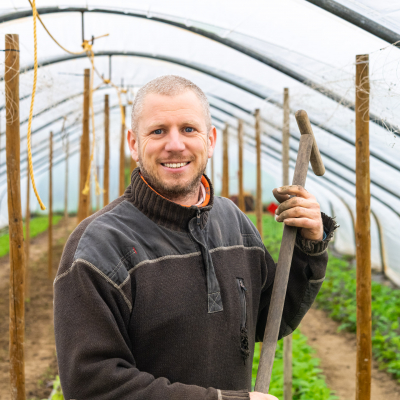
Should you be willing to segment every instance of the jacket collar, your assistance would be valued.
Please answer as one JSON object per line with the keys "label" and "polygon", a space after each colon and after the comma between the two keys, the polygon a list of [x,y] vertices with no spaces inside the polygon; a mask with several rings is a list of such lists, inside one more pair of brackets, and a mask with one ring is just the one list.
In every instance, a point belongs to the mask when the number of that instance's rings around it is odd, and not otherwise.
{"label": "jacket collar", "polygon": [[208,182],[210,187],[210,198],[207,206],[200,208],[194,206],[188,207],[182,206],[167,199],[161,196],[145,183],[140,174],[140,166],[132,171],[131,179],[131,183],[127,188],[124,194],[125,199],[130,202],[151,220],[157,224],[173,230],[186,231],[190,220],[196,216],[199,210],[202,215],[202,219],[205,223],[208,216],[208,212],[212,209],[214,197],[214,193],[212,185],[208,177],[204,175]]}

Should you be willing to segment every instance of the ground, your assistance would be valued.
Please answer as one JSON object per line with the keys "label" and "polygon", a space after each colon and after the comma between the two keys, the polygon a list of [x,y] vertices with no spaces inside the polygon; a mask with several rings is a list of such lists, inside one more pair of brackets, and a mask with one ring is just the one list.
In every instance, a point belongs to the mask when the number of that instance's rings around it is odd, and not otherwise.
{"label": "ground", "polygon": [[[41,399],[48,398],[50,391],[49,384],[57,371],[53,326],[53,291],[52,280],[47,279],[47,233],[45,232],[32,240],[30,261],[31,275],[31,297],[30,302],[26,304],[26,336],[25,340],[26,362],[26,377],[27,399]],[[303,321],[300,329],[309,339],[309,344],[316,349],[328,386],[335,391],[341,400],[355,400],[355,370],[356,350],[355,335],[350,333],[337,333],[338,324],[334,322],[321,310],[311,309]],[[0,260],[0,400],[9,400],[8,343],[8,292],[9,260],[7,255]],[[380,371],[374,364],[372,387],[372,400],[400,400],[400,386],[387,373]],[[54,227],[53,272],[55,274],[67,235],[66,225],[62,222]],[[75,219],[71,218],[68,222],[68,233],[74,228],[76,223]]]}
{"label": "ground", "polygon": [[[53,248],[53,279],[49,280],[47,276],[47,258],[48,240],[47,231],[31,240],[30,255],[30,301],[26,303],[25,367],[26,379],[26,391],[27,399],[42,399],[48,397],[51,390],[49,385],[57,370],[53,324],[53,280],[67,235],[76,225],[75,218],[70,218],[66,227],[63,221],[54,227]],[[9,380],[8,347],[9,311],[8,306],[9,292],[9,255],[0,258],[0,386],[0,400],[9,400]]]}
{"label": "ground", "polygon": [[[321,367],[325,376],[328,387],[334,390],[341,400],[355,400],[356,352],[356,334],[345,332],[338,333],[338,327],[340,324],[329,318],[324,311],[311,308],[301,323],[300,331],[308,337],[308,343],[317,351],[317,355],[321,362]],[[371,400],[400,400],[400,385],[387,373],[378,369],[377,363],[373,363]]]}

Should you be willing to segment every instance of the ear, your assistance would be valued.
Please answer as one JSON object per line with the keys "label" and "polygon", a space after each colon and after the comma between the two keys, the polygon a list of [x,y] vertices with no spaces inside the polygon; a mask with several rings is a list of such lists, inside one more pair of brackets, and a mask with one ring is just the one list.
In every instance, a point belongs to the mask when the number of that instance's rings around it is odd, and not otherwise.
{"label": "ear", "polygon": [[131,155],[132,158],[137,162],[139,161],[138,152],[138,142],[137,138],[136,133],[130,129],[128,130],[127,139]]}
{"label": "ear", "polygon": [[217,131],[215,127],[216,126],[212,126],[208,134],[208,158],[211,158],[213,154],[216,145],[217,135]]}

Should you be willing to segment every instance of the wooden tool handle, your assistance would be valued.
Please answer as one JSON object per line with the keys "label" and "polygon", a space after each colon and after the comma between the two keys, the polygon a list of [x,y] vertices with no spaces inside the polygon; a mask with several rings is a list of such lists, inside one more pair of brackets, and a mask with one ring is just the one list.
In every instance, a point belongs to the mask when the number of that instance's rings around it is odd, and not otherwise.
{"label": "wooden tool handle", "polygon": [[[263,343],[258,371],[256,380],[255,391],[267,394],[268,393],[276,347],[280,329],[284,304],[295,242],[297,228],[285,225],[279,255],[268,314],[267,322],[264,334]],[[306,179],[310,157],[313,146],[313,136],[306,134],[300,137],[300,141],[298,155],[293,180],[293,185],[300,185],[304,187]]]}
{"label": "wooden tool handle", "polygon": [[303,110],[298,110],[295,114],[296,119],[301,135],[307,134],[311,134],[313,138],[313,145],[310,160],[315,175],[320,176],[324,175],[325,171],[325,168],[317,145],[307,113]]}

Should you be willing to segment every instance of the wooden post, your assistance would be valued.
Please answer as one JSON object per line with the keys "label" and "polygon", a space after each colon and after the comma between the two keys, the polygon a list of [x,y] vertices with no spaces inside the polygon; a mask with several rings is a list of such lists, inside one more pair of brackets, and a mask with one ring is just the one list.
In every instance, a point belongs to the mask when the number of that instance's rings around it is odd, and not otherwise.
{"label": "wooden post", "polygon": [[238,150],[239,160],[238,167],[238,182],[239,186],[238,203],[239,209],[243,212],[245,212],[245,203],[243,183],[243,121],[239,118],[238,125]]}
{"label": "wooden post", "polygon": [[24,299],[25,255],[23,239],[23,229],[20,184],[20,131],[19,108],[19,36],[15,34],[5,34],[5,80],[6,128],[6,149],[7,183],[9,229],[10,255],[9,316],[9,355],[11,400],[26,400],[25,385],[24,356],[24,332],[25,328]]}
{"label": "wooden post", "polygon": [[263,238],[262,225],[262,216],[263,212],[262,207],[262,191],[261,168],[261,121],[260,110],[256,108],[255,113],[255,123],[256,143],[257,165],[257,180],[256,203],[256,210],[257,230],[259,231],[261,238]]}
{"label": "wooden post", "polygon": [[[95,193],[96,195],[96,212],[100,210],[100,193]],[[98,179],[100,172],[100,166],[98,165],[96,165],[96,173]]]}
{"label": "wooden post", "polygon": [[[282,146],[282,182],[283,186],[289,185],[289,149],[290,129],[289,125],[290,119],[289,96],[289,89],[284,87],[283,112]],[[284,353],[283,357],[284,367],[284,396],[283,400],[292,400],[292,334],[284,337],[283,342],[283,349]]]}
{"label": "wooden post", "polygon": [[52,241],[53,235],[53,206],[52,202],[53,198],[52,193],[53,189],[52,185],[52,181],[53,147],[53,134],[54,133],[50,132],[49,158],[49,212],[48,243],[48,279],[52,280],[52,245],[53,239]]}
{"label": "wooden post", "polygon": [[105,129],[104,141],[105,139],[104,167],[103,184],[104,193],[103,196],[103,207],[109,204],[109,96],[107,93],[105,96],[104,123]]}
{"label": "wooden post", "polygon": [[126,185],[125,184],[125,130],[125,107],[122,107],[122,114],[123,112],[122,119],[121,127],[120,146],[120,155],[119,176],[119,196],[122,196],[124,193]]}
{"label": "wooden post", "polygon": [[78,225],[83,220],[88,217],[90,204],[90,192],[87,194],[83,194],[90,162],[89,137],[89,106],[90,84],[90,69],[84,69],[84,82],[83,105],[83,121],[82,123],[83,127],[81,141],[80,164],[80,176],[79,191],[78,218]]}
{"label": "wooden post", "polygon": [[371,249],[370,226],[370,187],[369,148],[369,55],[356,55],[356,100],[355,104],[356,122],[356,245],[357,275],[357,357],[356,380],[356,400],[371,400],[371,359],[372,355],[371,328]]}
{"label": "wooden post", "polygon": [[211,161],[211,180],[213,185],[215,184],[215,180],[214,163],[214,154],[211,158],[210,163]]}
{"label": "wooden post", "polygon": [[27,177],[27,194],[26,198],[27,204],[26,204],[25,227],[25,251],[26,255],[25,274],[25,298],[26,300],[30,298],[30,275],[29,271],[30,241],[30,177],[28,172]]}
{"label": "wooden post", "polygon": [[68,177],[69,171],[69,136],[67,133],[66,140],[66,144],[65,153],[66,151],[65,160],[65,180],[64,201],[64,219],[66,234],[68,231],[68,183],[69,175]]}
{"label": "wooden post", "polygon": [[289,153],[290,125],[290,118],[289,95],[289,89],[285,87],[284,91],[283,110],[283,118],[282,141],[282,170],[283,174],[282,181],[284,186],[289,185]]}
{"label": "wooden post", "polygon": [[222,189],[221,196],[224,197],[228,198],[229,196],[229,165],[228,144],[229,146],[228,137],[228,124],[226,124],[224,129],[223,132],[223,161],[222,182]]}

